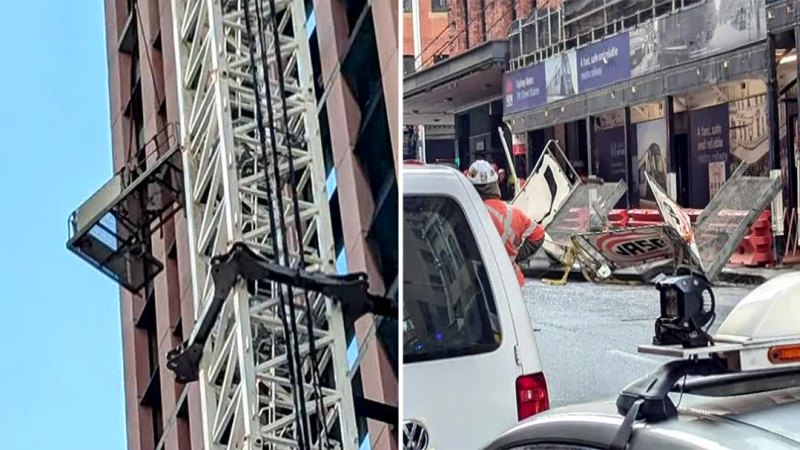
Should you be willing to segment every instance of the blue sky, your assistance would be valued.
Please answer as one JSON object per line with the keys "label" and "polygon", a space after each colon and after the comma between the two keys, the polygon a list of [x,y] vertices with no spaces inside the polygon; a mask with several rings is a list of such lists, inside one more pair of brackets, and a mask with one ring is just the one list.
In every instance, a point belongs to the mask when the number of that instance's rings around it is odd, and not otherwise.
{"label": "blue sky", "polygon": [[117,450],[125,449],[124,407],[118,290],[114,284],[65,249],[68,214],[112,175],[103,0],[50,0],[32,2],[0,1],[0,210],[0,412],[0,447],[11,450],[39,450],[48,445],[67,450]]}

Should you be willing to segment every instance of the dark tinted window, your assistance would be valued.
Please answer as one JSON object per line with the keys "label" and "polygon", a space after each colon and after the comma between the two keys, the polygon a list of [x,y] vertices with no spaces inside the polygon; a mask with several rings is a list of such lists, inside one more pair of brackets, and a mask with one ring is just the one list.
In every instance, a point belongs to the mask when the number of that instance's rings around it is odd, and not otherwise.
{"label": "dark tinted window", "polygon": [[405,196],[404,201],[404,255],[403,328],[404,362],[409,363],[489,352],[499,347],[502,337],[496,306],[481,255],[464,212],[457,202],[450,198],[427,196],[423,197]]}
{"label": "dark tinted window", "polygon": [[412,74],[416,71],[416,58],[412,55],[403,55],[403,75],[406,76]]}

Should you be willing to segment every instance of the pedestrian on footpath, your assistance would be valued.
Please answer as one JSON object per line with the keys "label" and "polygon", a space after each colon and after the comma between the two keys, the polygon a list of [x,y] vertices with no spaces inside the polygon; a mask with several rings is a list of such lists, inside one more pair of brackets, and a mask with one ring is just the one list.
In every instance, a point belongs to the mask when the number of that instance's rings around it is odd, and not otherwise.
{"label": "pedestrian on footpath", "polygon": [[497,171],[486,160],[478,160],[471,165],[468,171],[467,178],[472,182],[487,208],[494,224],[498,231],[516,273],[520,286],[524,284],[525,278],[517,262],[524,261],[531,257],[542,245],[544,241],[544,231],[542,227],[520,210],[508,204],[502,200]]}

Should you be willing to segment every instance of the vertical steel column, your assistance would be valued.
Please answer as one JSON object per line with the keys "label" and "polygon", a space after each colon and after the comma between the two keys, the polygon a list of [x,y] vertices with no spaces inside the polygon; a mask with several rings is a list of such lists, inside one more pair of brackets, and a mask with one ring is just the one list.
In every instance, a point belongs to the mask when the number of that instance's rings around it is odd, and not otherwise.
{"label": "vertical steel column", "polygon": [[768,33],[767,40],[768,64],[767,68],[766,93],[768,121],[769,125],[769,160],[771,169],[780,169],[779,116],[778,108],[779,98],[777,82],[777,66],[775,58],[775,36]]}
{"label": "vertical steel column", "polygon": [[626,197],[627,201],[627,206],[629,209],[638,203],[635,196],[638,196],[638,181],[635,180],[634,176],[636,172],[637,158],[636,146],[631,137],[631,113],[630,106],[624,107],[624,131],[626,155],[625,164],[626,162],[626,173],[627,193]]}
{"label": "vertical steel column", "polygon": [[676,172],[679,165],[678,162],[676,153],[674,136],[675,132],[675,128],[674,99],[672,95],[667,95],[664,101],[664,110],[666,125],[666,134],[667,149],[669,156],[667,162],[668,166],[667,169],[668,172]]}
{"label": "vertical steel column", "polygon": [[[792,194],[793,204],[789,205],[789,209],[795,209],[795,222],[800,216],[800,193],[798,190],[800,183],[798,160],[797,148],[795,146],[795,140],[800,139],[796,134],[797,130],[792,128],[792,134],[796,138],[788,143],[789,150],[787,157],[790,169],[788,173],[790,178],[790,187]],[[796,84],[798,102],[796,105],[796,110],[798,114],[798,119],[800,122],[800,58],[796,63],[796,74],[798,82]],[[795,26],[794,30],[795,42],[795,47],[800,52],[800,24]],[[794,240],[800,242],[800,237]],[[786,125],[791,125],[791,122]]]}
{"label": "vertical steel column", "polygon": [[585,119],[586,121],[586,132],[587,154],[587,176],[591,176],[595,174],[596,171],[594,166],[595,160],[593,157],[593,149],[595,138],[594,116],[589,116]]}
{"label": "vertical steel column", "polygon": [[[307,270],[332,271],[335,258],[311,65],[304,0],[276,0],[275,12],[265,9],[263,40],[256,47],[267,56],[267,70],[262,72],[257,89],[270,91],[276,100],[283,91],[286,97],[286,112],[277,100],[271,104],[276,117],[281,118],[269,132],[277,141],[279,167],[265,166],[259,147],[250,47],[244,21],[245,13],[256,23],[255,8],[245,11],[241,0],[172,0],[176,76],[186,201],[192,295],[197,317],[208,307],[214,288],[210,272],[210,258],[227,251],[233,242],[242,241],[272,260],[284,249],[272,247],[272,236],[286,236],[290,264],[296,265],[299,258],[298,238],[303,240]],[[262,284],[253,289],[240,282],[226,302],[201,360],[199,385],[205,450],[228,449],[246,450],[298,448],[294,395],[299,385],[288,379],[289,351],[280,319],[279,286]],[[305,389],[308,415],[321,414],[316,405],[321,403],[325,411],[324,423],[333,448],[354,448],[358,446],[351,383],[347,373],[346,345],[341,309],[326,298],[311,295],[311,310],[301,308],[294,325],[300,332],[299,352],[303,360],[301,380],[307,387],[310,383],[309,333],[304,333],[307,314],[313,317],[318,372],[330,374],[331,383],[321,388],[322,402],[314,402],[310,396],[314,389]],[[282,182],[273,188],[273,196],[289,196],[289,180],[293,180],[298,193],[303,193],[297,205],[301,222],[299,231],[291,219],[283,230],[269,227],[267,183],[274,183],[276,170]],[[284,84],[277,82],[276,44],[270,17],[276,15],[284,72]],[[274,213],[294,217],[293,202],[285,201],[287,208]],[[320,433],[316,430],[310,444],[319,447]],[[295,173],[289,171],[289,157]]]}
{"label": "vertical steel column", "polygon": [[[781,169],[780,152],[780,137],[779,133],[780,123],[780,119],[778,107],[779,97],[777,79],[777,67],[775,55],[775,36],[772,34],[767,34],[767,72],[766,89],[767,111],[767,120],[769,128],[769,155],[770,169]],[[782,259],[784,243],[784,236],[773,233],[773,244],[775,260],[780,264]],[[783,216],[782,210],[779,216]],[[772,214],[777,214],[774,210]]]}
{"label": "vertical steel column", "polygon": [[[422,52],[421,31],[421,13],[419,0],[412,0],[412,29],[415,64],[415,72],[422,70],[424,61]],[[425,140],[425,125],[420,125],[417,127],[418,133],[418,138],[417,157],[422,163],[427,163]]]}

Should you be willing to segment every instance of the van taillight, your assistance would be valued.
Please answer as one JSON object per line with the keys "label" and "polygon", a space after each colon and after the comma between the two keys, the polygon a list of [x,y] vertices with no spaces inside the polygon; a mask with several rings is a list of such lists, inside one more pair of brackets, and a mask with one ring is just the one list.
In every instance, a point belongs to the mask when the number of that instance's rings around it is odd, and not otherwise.
{"label": "van taillight", "polygon": [[543,372],[529,375],[523,375],[517,378],[516,385],[518,420],[522,420],[549,409],[549,398],[547,389],[547,385]]}

